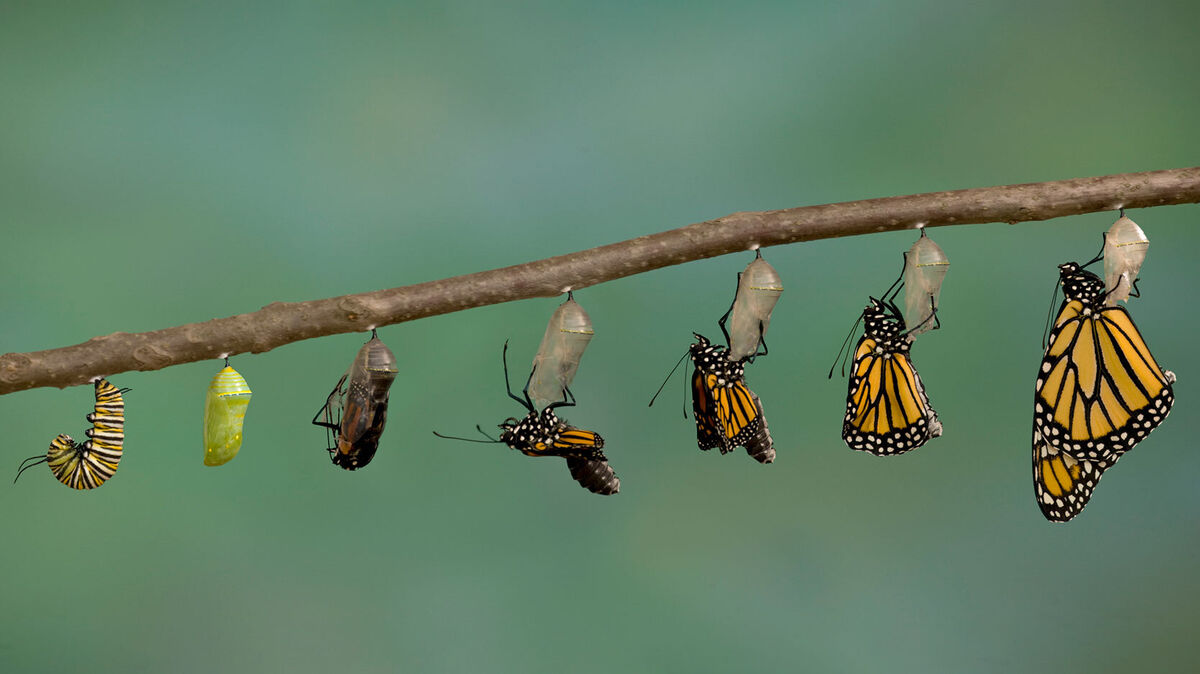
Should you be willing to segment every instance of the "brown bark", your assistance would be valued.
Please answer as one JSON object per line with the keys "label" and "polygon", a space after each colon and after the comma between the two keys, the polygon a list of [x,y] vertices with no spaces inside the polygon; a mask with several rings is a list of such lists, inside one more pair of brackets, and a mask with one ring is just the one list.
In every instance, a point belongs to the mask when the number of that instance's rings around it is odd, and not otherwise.
{"label": "brown bark", "polygon": [[85,383],[94,377],[134,370],[156,370],[173,365],[247,352],[260,353],[299,340],[378,327],[485,305],[537,297],[545,297],[668,266],[765,246],[910,228],[997,222],[1016,223],[1098,211],[1200,202],[1200,167],[941,192],[758,212],[739,212],[721,218],[574,253],[503,268],[397,288],[311,301],[271,304],[256,312],[142,333],[115,333],[69,347],[0,356],[0,394],[45,386],[63,387]]}

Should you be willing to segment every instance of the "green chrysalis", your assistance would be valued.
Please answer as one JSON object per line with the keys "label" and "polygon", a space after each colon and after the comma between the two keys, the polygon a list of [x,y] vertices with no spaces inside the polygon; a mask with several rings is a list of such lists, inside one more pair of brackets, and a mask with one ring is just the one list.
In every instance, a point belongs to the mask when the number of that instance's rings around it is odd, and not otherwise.
{"label": "green chrysalis", "polygon": [[243,422],[252,393],[245,379],[235,370],[228,365],[215,375],[207,391],[204,419],[204,465],[217,466],[225,464],[237,455],[243,440]]}

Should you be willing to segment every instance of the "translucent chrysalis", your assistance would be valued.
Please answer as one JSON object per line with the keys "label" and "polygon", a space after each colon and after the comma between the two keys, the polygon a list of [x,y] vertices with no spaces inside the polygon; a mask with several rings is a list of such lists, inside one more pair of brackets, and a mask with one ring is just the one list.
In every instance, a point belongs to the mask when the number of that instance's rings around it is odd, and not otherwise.
{"label": "translucent chrysalis", "polygon": [[756,257],[739,276],[738,287],[734,302],[729,312],[720,321],[722,331],[726,329],[725,320],[729,323],[727,335],[729,345],[728,360],[739,361],[756,355],[768,328],[772,312],[783,290],[782,282],[777,271],[756,250]]}
{"label": "translucent chrysalis", "polygon": [[941,287],[950,263],[943,250],[927,236],[923,228],[920,236],[906,254],[903,275],[905,294],[905,322],[910,328],[907,336],[912,338],[935,327],[934,314],[937,308]]}
{"label": "translucent chrysalis", "polygon": [[1118,301],[1127,301],[1146,255],[1149,244],[1148,239],[1142,229],[1133,221],[1122,214],[1106,233],[1103,251],[1105,284],[1108,293],[1104,304],[1115,307]]}
{"label": "translucent chrysalis", "polygon": [[371,339],[361,347],[348,370],[341,378],[313,420],[313,424],[327,428],[331,437],[328,449],[333,463],[347,470],[354,470],[368,464],[376,454],[380,437],[384,429],[390,388],[398,373],[395,356],[389,348],[380,341],[373,329]]}
{"label": "translucent chrysalis", "polygon": [[227,365],[213,377],[207,392],[204,415],[204,466],[222,466],[236,456],[243,442],[243,424],[252,393],[245,379],[233,368]]}
{"label": "translucent chrysalis", "polygon": [[528,389],[529,395],[535,407],[539,410],[554,402],[565,400],[564,390],[569,387],[577,371],[582,354],[595,334],[588,313],[569,294],[568,299],[555,310],[550,319],[533,363]]}

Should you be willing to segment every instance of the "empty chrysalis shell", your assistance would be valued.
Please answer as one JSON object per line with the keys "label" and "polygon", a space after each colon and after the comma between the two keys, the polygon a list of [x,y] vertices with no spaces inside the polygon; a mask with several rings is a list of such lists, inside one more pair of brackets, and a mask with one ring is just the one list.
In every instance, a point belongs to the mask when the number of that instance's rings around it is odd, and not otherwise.
{"label": "empty chrysalis shell", "polygon": [[217,466],[225,464],[237,455],[243,440],[243,423],[252,394],[245,379],[232,367],[226,366],[215,375],[207,391],[204,418],[204,465]]}
{"label": "empty chrysalis shell", "polygon": [[944,252],[922,229],[921,235],[906,254],[903,276],[905,292],[905,321],[909,329],[909,336],[913,337],[934,328],[933,314],[938,304],[941,287],[950,264]]}
{"label": "empty chrysalis shell", "polygon": [[576,373],[583,353],[594,335],[592,323],[589,316],[572,296],[567,301],[560,305],[551,316],[533,363],[528,392],[536,408],[542,411],[548,404],[565,400],[564,389],[570,386]]}
{"label": "empty chrysalis shell", "polygon": [[730,341],[728,359],[732,361],[738,361],[757,353],[761,339],[765,337],[773,310],[783,290],[782,282],[776,269],[759,255],[745,269],[740,276],[735,300],[731,309],[728,332]]}
{"label": "empty chrysalis shell", "polygon": [[1115,306],[1118,301],[1127,301],[1148,249],[1149,241],[1142,229],[1131,219],[1122,215],[1111,227],[1106,234],[1103,252],[1105,281],[1108,292],[1105,303],[1110,306]]}

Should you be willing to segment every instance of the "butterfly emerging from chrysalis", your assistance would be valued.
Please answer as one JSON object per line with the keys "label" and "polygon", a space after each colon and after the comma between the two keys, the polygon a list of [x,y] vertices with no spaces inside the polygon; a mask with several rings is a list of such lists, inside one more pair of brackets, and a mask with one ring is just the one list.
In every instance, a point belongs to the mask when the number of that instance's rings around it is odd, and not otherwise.
{"label": "butterfly emerging from chrysalis", "polygon": [[736,293],[730,308],[717,322],[729,347],[713,343],[698,333],[692,333],[696,340],[685,355],[694,363],[691,381],[692,405],[699,449],[706,451],[717,447],[723,455],[743,446],[749,455],[761,463],[772,463],[777,455],[767,424],[761,401],[745,383],[745,366],[759,356],[767,355],[765,336],[773,310],[783,290],[782,281],[776,270],[756,251],[756,257],[738,276]]}
{"label": "butterfly emerging from chrysalis", "polygon": [[1105,255],[1116,255],[1117,273],[1105,257],[1108,282],[1084,268],[1098,261],[1099,257],[1081,266],[1073,261],[1059,265],[1059,284],[1065,296],[1050,330],[1035,384],[1033,431],[1033,470],[1036,500],[1046,519],[1064,523],[1082,511],[1103,473],[1165,420],[1173,404],[1175,375],[1159,366],[1127,310],[1115,304],[1114,293],[1123,300],[1136,291],[1136,279],[1148,242],[1139,228],[1137,232],[1144,244],[1137,259],[1113,247],[1112,238],[1123,239],[1129,232],[1123,215],[1106,236]]}
{"label": "butterfly emerging from chrysalis", "polygon": [[88,490],[101,486],[115,474],[122,456],[124,440],[124,407],[123,394],[131,389],[119,389],[101,377],[94,382],[95,396],[94,412],[87,415],[87,420],[94,425],[85,432],[88,439],[82,443],[76,443],[68,434],[60,434],[52,441],[46,453],[28,458],[19,467],[17,478],[27,469],[45,462],[56,478],[63,484],[78,490]]}
{"label": "butterfly emerging from chrysalis", "polygon": [[390,388],[399,371],[394,354],[378,337],[376,331],[372,329],[372,336],[359,350],[348,370],[339,380],[323,405],[314,417],[312,423],[327,429],[329,454],[333,464],[348,470],[354,470],[366,466],[375,456],[385,426]]}
{"label": "butterfly emerging from chrysalis", "polygon": [[[501,431],[498,439],[494,439],[477,426],[478,431],[488,440],[479,440],[449,436],[434,432],[438,437],[474,442],[503,443],[527,456],[536,457],[561,457],[566,461],[570,474],[581,486],[596,494],[611,495],[619,492],[620,480],[610,466],[603,450],[604,440],[598,433],[572,426],[556,414],[555,409],[576,405],[569,388],[563,387],[557,401],[549,403],[539,412],[530,396],[528,380],[520,398],[513,393],[509,381],[507,362],[507,341],[502,351],[502,359],[507,395],[528,410],[522,419],[511,417],[499,425]],[[564,357],[564,362],[574,362],[577,366],[578,360],[560,349],[558,353]],[[531,371],[530,382],[534,378]]]}
{"label": "butterfly emerging from chrysalis", "polygon": [[[864,331],[852,352],[845,416],[843,420],[842,438],[850,448],[880,456],[899,455],[922,446],[929,440],[942,435],[942,425],[930,403],[924,384],[911,360],[910,349],[915,336],[927,330],[941,327],[937,315],[937,302],[942,282],[949,264],[944,254],[922,229],[920,238],[905,255],[905,265],[900,278],[879,298],[872,297],[858,320],[864,324]],[[917,322],[910,328],[894,299],[901,289],[905,289],[907,314]],[[839,359],[854,332],[853,328],[839,352]]]}

